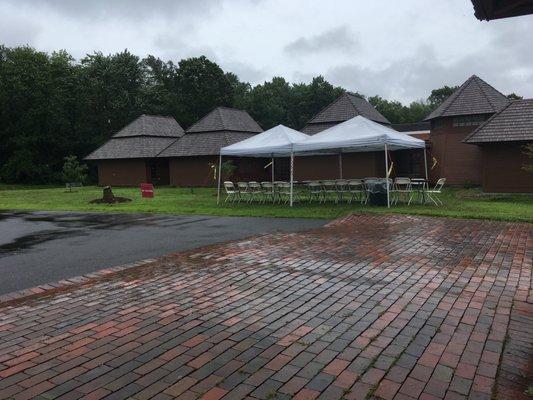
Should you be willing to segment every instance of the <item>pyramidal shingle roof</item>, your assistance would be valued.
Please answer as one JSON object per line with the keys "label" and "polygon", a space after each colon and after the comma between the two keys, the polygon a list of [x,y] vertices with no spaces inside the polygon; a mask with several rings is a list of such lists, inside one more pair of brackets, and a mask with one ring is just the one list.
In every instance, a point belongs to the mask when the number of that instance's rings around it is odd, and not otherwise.
{"label": "pyramidal shingle roof", "polygon": [[160,157],[178,157],[199,156],[218,155],[221,148],[241,141],[263,131],[259,125],[246,111],[224,107],[218,107],[209,113],[193,125],[186,131],[185,135],[171,144],[158,155]]}
{"label": "pyramidal shingle roof", "polygon": [[87,160],[119,159],[136,158],[149,158],[154,157],[185,133],[182,128],[173,117],[146,115],[144,114],[139,117],[123,128],[109,140],[85,158]]}
{"label": "pyramidal shingle roof", "polygon": [[499,111],[504,107],[509,104],[510,100],[504,95],[487,83],[475,75],[473,75],[466,81],[453,93],[436,109],[425,118],[425,121],[436,118],[463,115],[486,114],[491,114]]}
{"label": "pyramidal shingle roof", "polygon": [[143,136],[168,137],[179,137],[183,135],[184,131],[183,129],[173,117],[167,116],[149,115],[143,114],[122,129],[113,136],[113,138]]}
{"label": "pyramidal shingle roof", "polygon": [[336,124],[347,120],[359,115],[379,123],[388,124],[391,123],[365,99],[352,93],[346,92],[324,108],[311,119],[301,131],[305,133],[313,134]]}
{"label": "pyramidal shingle roof", "polygon": [[525,99],[511,102],[504,108],[482,124],[463,141],[466,143],[482,143],[501,142],[524,141],[533,141],[533,99]]}
{"label": "pyramidal shingle roof", "polygon": [[243,132],[258,133],[263,131],[257,122],[245,111],[237,109],[225,107],[217,107],[186,130],[187,133],[194,133],[220,131],[228,131]]}

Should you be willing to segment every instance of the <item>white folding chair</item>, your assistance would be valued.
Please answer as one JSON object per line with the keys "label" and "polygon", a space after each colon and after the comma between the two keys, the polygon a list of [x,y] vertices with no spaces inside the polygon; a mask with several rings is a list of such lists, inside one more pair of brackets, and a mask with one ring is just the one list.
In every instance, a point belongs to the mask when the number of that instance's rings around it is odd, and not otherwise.
{"label": "white folding chair", "polygon": [[251,200],[251,192],[249,186],[247,182],[237,182],[237,187],[239,191],[239,201],[243,201],[250,202]]}
{"label": "white folding chair", "polygon": [[338,197],[337,193],[336,184],[334,180],[324,180],[326,181],[322,181],[323,191],[323,199],[324,203],[328,200],[329,196],[330,195],[334,195],[333,196],[335,203],[338,203]]}
{"label": "white folding chair", "polygon": [[275,200],[275,193],[274,186],[272,182],[264,181],[265,182],[261,182],[262,191],[263,193],[263,197],[265,202],[270,199],[273,203]]}
{"label": "white folding chair", "polygon": [[398,177],[394,180],[392,192],[393,196],[393,204],[397,204],[399,201],[404,200],[409,205],[412,199],[412,194],[411,179],[404,177]]}
{"label": "white folding chair", "polygon": [[[280,182],[278,185],[278,195],[281,203],[282,200],[285,204],[286,203],[290,202],[291,188],[291,184],[288,182]],[[293,202],[298,202],[299,198],[298,194],[293,185]]]}
{"label": "white folding chair", "polygon": [[250,202],[254,201],[254,199],[256,199],[260,202],[262,201],[263,197],[263,191],[261,186],[258,182],[254,181],[249,181],[248,186],[250,194]]}
{"label": "white folding chair", "polygon": [[444,204],[440,198],[439,197],[442,192],[442,189],[446,181],[446,178],[440,178],[433,189],[429,189],[425,192],[427,199],[432,201],[436,206],[442,205]]}
{"label": "white folding chair", "polygon": [[341,203],[344,199],[344,195],[348,193],[349,193],[348,182],[348,180],[343,179],[339,179],[335,181],[336,190],[338,199]]}
{"label": "white folding chair", "polygon": [[318,181],[314,181],[306,184],[306,185],[308,189],[308,193],[309,203],[310,203],[315,199],[320,203],[322,200],[323,193],[322,184]]}
{"label": "white folding chair", "polygon": [[348,202],[351,204],[353,200],[359,201],[362,204],[367,202],[367,198],[366,193],[365,186],[362,179],[352,179],[348,181],[348,191],[350,194],[350,198]]}
{"label": "white folding chair", "polygon": [[225,181],[224,183],[224,187],[226,195],[224,202],[226,202],[230,199],[232,203],[239,199],[239,192],[235,187],[232,181]]}

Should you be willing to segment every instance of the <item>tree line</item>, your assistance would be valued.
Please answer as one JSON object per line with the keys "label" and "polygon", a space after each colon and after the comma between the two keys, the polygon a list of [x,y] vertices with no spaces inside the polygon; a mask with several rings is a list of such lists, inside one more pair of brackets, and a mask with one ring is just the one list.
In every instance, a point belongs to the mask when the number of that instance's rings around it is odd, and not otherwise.
{"label": "tree line", "polygon": [[[204,56],[184,59],[175,64],[150,55],[142,59],[128,51],[107,55],[97,52],[76,60],[65,51],[45,53],[26,46],[10,48],[0,45],[0,182],[43,183],[56,181],[60,178],[64,157],[72,155],[82,158],[109,139],[116,132],[141,114],[172,115],[185,129],[218,105],[244,109],[266,129],[281,123],[300,130],[311,117],[346,90],[331,84],[320,76],[313,78],[310,83],[291,84],[281,77],[254,86],[240,80],[238,76],[221,68]],[[393,123],[420,121],[455,89],[445,87],[431,92],[427,100],[416,101],[408,105],[374,96],[367,99]]]}

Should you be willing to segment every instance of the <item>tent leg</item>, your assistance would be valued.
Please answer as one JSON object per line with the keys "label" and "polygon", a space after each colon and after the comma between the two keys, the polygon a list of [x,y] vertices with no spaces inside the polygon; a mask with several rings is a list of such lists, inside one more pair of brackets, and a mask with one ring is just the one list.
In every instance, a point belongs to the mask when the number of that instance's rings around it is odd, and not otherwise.
{"label": "tent leg", "polygon": [[272,183],[274,183],[275,175],[275,171],[274,158],[272,158],[271,161],[271,179]]}
{"label": "tent leg", "polygon": [[340,151],[339,156],[339,179],[343,179],[343,171],[342,158],[342,154]]}
{"label": "tent leg", "polygon": [[387,207],[390,208],[390,198],[389,179],[388,158],[388,154],[387,147],[386,143],[384,148],[385,152],[385,160],[386,176],[386,180],[387,200]]}
{"label": "tent leg", "polygon": [[428,174],[427,157],[427,151],[425,146],[424,149],[424,159],[425,177],[427,183],[428,181]]}
{"label": "tent leg", "polygon": [[290,205],[292,208],[293,204],[293,182],[294,178],[293,174],[294,166],[294,154],[295,153],[291,152],[290,167]]}
{"label": "tent leg", "polygon": [[222,160],[222,156],[220,153],[219,157],[219,161],[218,176],[217,195],[217,205],[219,204],[220,200],[221,179],[221,170]]}

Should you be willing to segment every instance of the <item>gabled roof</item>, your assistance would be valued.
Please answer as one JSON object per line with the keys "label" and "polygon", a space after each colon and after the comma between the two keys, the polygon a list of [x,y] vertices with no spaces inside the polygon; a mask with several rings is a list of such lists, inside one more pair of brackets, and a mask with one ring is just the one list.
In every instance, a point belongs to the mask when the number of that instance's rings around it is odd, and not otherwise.
{"label": "gabled roof", "polygon": [[143,114],[118,132],[112,138],[90,154],[84,159],[89,160],[116,159],[139,158],[149,158],[154,157],[173,142],[185,133],[182,128],[173,117],[147,115]]}
{"label": "gabled roof", "polygon": [[319,124],[331,124],[331,126],[337,123],[343,122],[356,116],[360,115],[373,121],[385,124],[390,124],[390,122],[381,114],[365,99],[352,93],[348,92],[344,93],[314,116],[306,125],[303,129],[302,132],[311,134],[319,131],[312,125]]}
{"label": "gabled roof", "polygon": [[465,143],[482,143],[501,142],[524,141],[533,141],[533,99],[515,100],[509,104],[502,110],[490,118],[481,125],[464,140]]}
{"label": "gabled roof", "polygon": [[171,137],[178,137],[182,136],[184,132],[183,129],[173,117],[169,116],[160,116],[143,114],[126,126],[113,136],[113,138],[125,137],[142,136]]}
{"label": "gabled roof", "polygon": [[473,75],[466,81],[453,93],[436,109],[425,118],[426,121],[436,118],[462,115],[491,114],[499,111],[511,101],[508,98],[484,81],[475,75]]}
{"label": "gabled roof", "polygon": [[194,133],[218,131],[231,131],[257,133],[263,131],[257,122],[245,111],[237,109],[224,107],[217,107],[186,130],[187,133]]}

